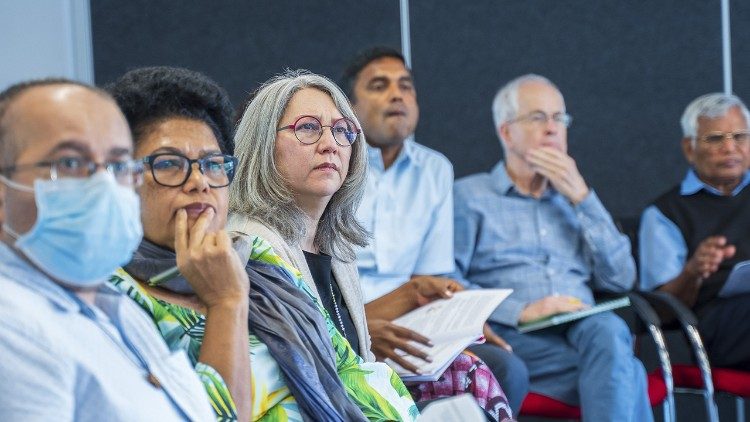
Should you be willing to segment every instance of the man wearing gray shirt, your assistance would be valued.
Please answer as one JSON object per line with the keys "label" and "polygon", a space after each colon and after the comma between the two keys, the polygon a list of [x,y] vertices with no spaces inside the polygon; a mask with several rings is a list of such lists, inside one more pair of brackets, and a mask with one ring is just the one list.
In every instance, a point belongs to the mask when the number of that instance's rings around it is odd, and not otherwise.
{"label": "man wearing gray shirt", "polygon": [[493,329],[507,341],[528,367],[532,391],[581,407],[585,421],[648,421],[653,419],[646,391],[646,375],[642,364],[633,356],[631,335],[624,321],[610,312],[600,313],[556,329],[520,334],[517,325],[555,314],[583,309],[594,304],[591,288],[621,293],[630,289],[635,281],[635,268],[627,238],[618,232],[611,218],[593,191],[588,187],[567,151],[567,128],[571,120],[560,92],[548,79],[536,75],[524,75],[508,83],[496,95],[493,105],[495,126],[505,153],[505,161],[499,162],[491,172],[467,177],[455,182],[455,253],[457,269],[472,287],[515,289],[514,293],[495,310],[490,319]]}

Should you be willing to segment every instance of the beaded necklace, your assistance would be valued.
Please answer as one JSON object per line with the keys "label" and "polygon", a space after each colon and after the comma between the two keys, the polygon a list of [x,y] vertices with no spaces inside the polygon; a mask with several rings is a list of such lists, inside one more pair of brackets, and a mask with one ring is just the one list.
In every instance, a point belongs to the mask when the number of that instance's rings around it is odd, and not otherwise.
{"label": "beaded necklace", "polygon": [[334,305],[334,309],[338,320],[339,325],[341,329],[343,336],[346,337],[346,332],[340,312],[338,304],[337,304],[332,284],[332,283],[333,282],[329,283],[329,287],[331,295],[332,300]]}

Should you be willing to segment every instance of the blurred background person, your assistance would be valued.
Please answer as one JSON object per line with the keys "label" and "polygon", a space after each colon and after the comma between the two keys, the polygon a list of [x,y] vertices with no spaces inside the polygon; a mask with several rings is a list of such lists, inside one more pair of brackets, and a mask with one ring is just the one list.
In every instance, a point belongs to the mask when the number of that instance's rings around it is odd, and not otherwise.
{"label": "blurred background person", "polygon": [[[419,110],[415,81],[401,54],[392,48],[374,47],[361,52],[352,59],[343,73],[342,84],[361,122],[367,145],[368,175],[362,202],[357,210],[357,220],[373,235],[367,245],[356,249],[358,270],[366,305],[367,324],[372,338],[373,351],[379,360],[389,358],[409,370],[417,369],[401,353],[407,353],[425,360],[427,353],[409,343],[415,339],[423,343],[427,340],[423,335],[393,324],[391,320],[424,304],[463,288],[459,282],[449,277],[454,271],[453,248],[453,171],[451,163],[441,154],[412,140],[419,118]],[[468,348],[490,367],[506,394],[512,409],[518,410],[528,390],[528,373],[523,361],[512,353],[511,347],[485,324],[486,343]]]}

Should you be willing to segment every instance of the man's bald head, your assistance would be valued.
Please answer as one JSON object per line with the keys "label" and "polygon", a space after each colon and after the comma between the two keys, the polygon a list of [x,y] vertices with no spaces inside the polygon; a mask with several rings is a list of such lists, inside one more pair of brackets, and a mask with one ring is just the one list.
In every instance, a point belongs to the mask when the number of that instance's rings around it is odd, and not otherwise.
{"label": "man's bald head", "polygon": [[[16,186],[32,187],[37,180],[49,180],[53,177],[50,164],[67,158],[71,158],[101,165],[127,160],[132,157],[132,138],[130,129],[124,116],[115,102],[106,92],[82,84],[65,81],[41,81],[13,87],[0,94],[0,144],[3,164],[0,194],[0,201],[4,202],[4,226],[19,234],[28,232],[36,221],[37,214],[35,194]],[[10,245],[13,240],[4,233],[2,240]]]}
{"label": "man's bald head", "polygon": [[2,173],[2,169],[13,164],[17,156],[23,148],[18,139],[13,136],[13,126],[14,120],[13,116],[9,116],[9,111],[17,100],[34,89],[55,86],[63,86],[67,85],[84,89],[110,101],[115,104],[111,96],[105,91],[89,85],[63,78],[52,78],[48,79],[43,79],[27,81],[15,84],[0,92],[0,173]]}

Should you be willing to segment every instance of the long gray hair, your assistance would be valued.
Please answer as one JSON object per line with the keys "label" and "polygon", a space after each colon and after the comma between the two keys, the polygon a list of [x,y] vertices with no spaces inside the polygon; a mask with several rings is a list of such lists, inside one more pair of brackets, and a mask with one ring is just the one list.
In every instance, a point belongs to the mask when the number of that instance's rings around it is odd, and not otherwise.
{"label": "long gray hair", "polygon": [[[278,125],[293,95],[303,88],[315,88],[330,95],[335,105],[342,115],[354,121],[357,127],[361,126],[347,98],[336,84],[327,78],[304,70],[288,71],[270,79],[261,86],[245,109],[235,135],[235,154],[239,161],[236,177],[229,191],[229,210],[254,218],[278,231],[286,241],[295,244],[300,242],[305,235],[305,215],[294,199],[294,192],[290,189],[277,167],[274,153]],[[314,239],[315,244],[321,251],[344,261],[352,261],[355,257],[353,245],[365,246],[369,235],[354,216],[363,194],[367,163],[364,134],[360,134],[358,140],[351,145],[352,150],[348,172],[341,187],[331,198],[319,221]]]}

